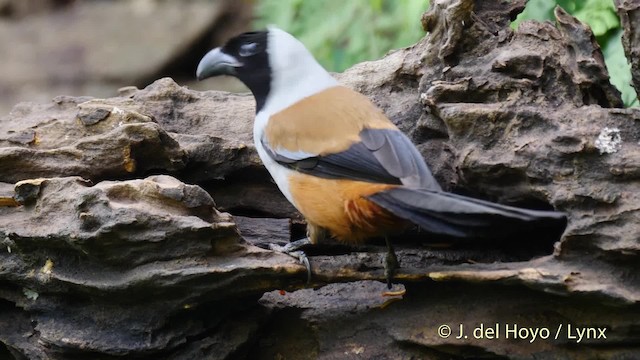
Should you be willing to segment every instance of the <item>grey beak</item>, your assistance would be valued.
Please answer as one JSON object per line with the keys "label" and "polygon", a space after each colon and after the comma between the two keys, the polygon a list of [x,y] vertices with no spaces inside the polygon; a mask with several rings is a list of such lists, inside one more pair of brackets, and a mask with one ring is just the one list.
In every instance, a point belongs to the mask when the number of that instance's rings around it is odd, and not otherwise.
{"label": "grey beak", "polygon": [[198,64],[196,74],[198,80],[202,80],[210,77],[222,75],[235,75],[235,68],[242,66],[242,65],[237,59],[232,56],[222,52],[220,48],[215,48],[207,53]]}

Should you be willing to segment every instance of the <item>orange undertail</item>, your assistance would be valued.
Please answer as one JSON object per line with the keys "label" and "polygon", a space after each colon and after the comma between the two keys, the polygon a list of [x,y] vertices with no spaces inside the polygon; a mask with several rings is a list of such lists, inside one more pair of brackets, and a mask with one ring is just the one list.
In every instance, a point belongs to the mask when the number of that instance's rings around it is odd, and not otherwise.
{"label": "orange undertail", "polygon": [[328,230],[333,237],[340,241],[347,243],[359,243],[368,238],[385,235],[404,229],[409,222],[398,217],[366,198],[368,196],[397,186],[396,185],[378,184],[348,180],[326,179],[299,173],[289,177],[289,187],[296,206],[305,217],[311,227],[320,227]]}

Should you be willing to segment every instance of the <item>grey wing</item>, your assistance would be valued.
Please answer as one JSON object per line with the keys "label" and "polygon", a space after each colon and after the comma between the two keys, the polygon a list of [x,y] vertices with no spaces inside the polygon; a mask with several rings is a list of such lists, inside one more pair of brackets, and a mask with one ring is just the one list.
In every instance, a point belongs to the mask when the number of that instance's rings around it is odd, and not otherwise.
{"label": "grey wing", "polygon": [[360,134],[362,142],[384,168],[392,175],[400,179],[401,183],[407,187],[427,189],[437,191],[442,190],[427,165],[424,159],[415,146],[405,134],[398,130],[378,129],[364,129]]}
{"label": "grey wing", "polygon": [[421,155],[410,140],[401,131],[390,129],[364,129],[360,134],[361,142],[354,143],[346,150],[339,153],[325,155],[313,154],[300,151],[295,152],[283,149],[272,149],[264,137],[261,142],[269,156],[284,166],[312,175],[326,178],[349,179],[380,183],[395,184],[401,184],[413,188],[422,188],[440,192],[441,188],[434,178]]}

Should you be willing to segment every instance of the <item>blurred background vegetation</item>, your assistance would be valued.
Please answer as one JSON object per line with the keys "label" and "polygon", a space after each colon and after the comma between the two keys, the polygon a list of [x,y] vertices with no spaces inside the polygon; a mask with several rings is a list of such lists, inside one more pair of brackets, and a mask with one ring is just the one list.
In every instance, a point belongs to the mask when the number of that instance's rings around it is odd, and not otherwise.
{"label": "blurred background vegetation", "polygon": [[[269,24],[274,24],[290,32],[301,40],[328,70],[339,72],[361,61],[377,59],[390,50],[409,46],[425,36],[416,14],[424,12],[428,7],[428,0],[325,0],[321,1],[297,0],[258,0],[256,8],[256,19],[254,27],[261,28]],[[621,91],[625,106],[637,106],[638,102],[635,91],[630,84],[631,78],[630,66],[626,60],[621,42],[621,26],[612,0],[530,0],[525,10],[512,24],[515,29],[522,21],[530,19],[554,21],[553,10],[557,4],[591,27],[603,51],[612,83]]]}

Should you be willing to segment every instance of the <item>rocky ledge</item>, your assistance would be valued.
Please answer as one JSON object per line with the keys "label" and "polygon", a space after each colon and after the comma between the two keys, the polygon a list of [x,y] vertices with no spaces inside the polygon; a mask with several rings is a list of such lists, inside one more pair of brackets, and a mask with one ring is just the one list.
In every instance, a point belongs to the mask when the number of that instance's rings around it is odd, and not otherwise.
{"label": "rocky ledge", "polygon": [[[0,124],[0,359],[195,359],[494,358],[634,358],[640,351],[640,285],[638,259],[640,247],[640,110],[621,108],[620,94],[609,82],[601,51],[588,27],[558,8],[557,24],[526,22],[514,31],[508,25],[523,8],[525,0],[488,2],[465,0],[436,2],[421,18],[430,34],[414,46],[391,53],[377,61],[359,64],[338,76],[341,82],[369,96],[418,146],[445,189],[505,203],[567,212],[570,222],[561,237],[511,239],[508,243],[443,244],[415,232],[395,239],[402,268],[396,279],[408,290],[403,299],[381,298],[383,246],[375,242],[357,249],[333,246],[309,254],[314,271],[311,285],[305,283],[305,269],[292,258],[262,248],[269,242],[282,243],[303,235],[301,217],[278,192],[258,160],[251,141],[253,101],[249,95],[192,91],[165,77],[143,89],[123,88],[115,98],[58,97],[48,104],[21,103]],[[635,27],[637,8],[625,1],[621,9],[627,31]],[[627,33],[627,53],[638,52],[637,39]]]}

